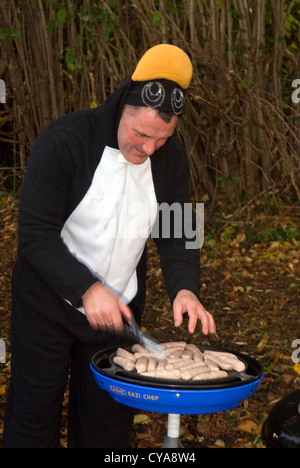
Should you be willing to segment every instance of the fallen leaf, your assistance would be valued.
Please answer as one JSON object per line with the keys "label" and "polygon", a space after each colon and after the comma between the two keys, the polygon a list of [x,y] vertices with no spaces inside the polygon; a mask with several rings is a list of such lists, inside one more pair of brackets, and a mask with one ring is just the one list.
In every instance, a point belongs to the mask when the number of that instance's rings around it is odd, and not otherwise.
{"label": "fallen leaf", "polygon": [[269,339],[269,335],[267,334],[266,333],[258,344],[257,347],[257,351],[260,352],[263,350],[267,343]]}
{"label": "fallen leaf", "polygon": [[149,424],[151,421],[151,419],[145,414],[136,414],[134,417],[134,424]]}
{"label": "fallen leaf", "polygon": [[299,363],[295,363],[297,364],[294,364],[293,369],[294,369],[296,373],[300,375],[300,364]]}
{"label": "fallen leaf", "polygon": [[235,286],[233,289],[234,292],[239,292],[244,293],[245,291],[245,289],[241,286]]}
{"label": "fallen leaf", "polygon": [[244,233],[240,234],[239,234],[236,239],[238,243],[243,243],[246,239],[246,234]]}
{"label": "fallen leaf", "polygon": [[246,421],[242,421],[238,426],[238,429],[244,432],[250,433],[251,434],[258,435],[260,432],[260,428],[254,421],[250,420],[244,420]]}
{"label": "fallen leaf", "polygon": [[273,365],[277,365],[278,362],[281,356],[280,352],[278,351],[276,351],[274,355],[273,361]]}
{"label": "fallen leaf", "polygon": [[219,448],[225,448],[225,442],[222,440],[221,439],[217,439],[215,442],[214,447]]}

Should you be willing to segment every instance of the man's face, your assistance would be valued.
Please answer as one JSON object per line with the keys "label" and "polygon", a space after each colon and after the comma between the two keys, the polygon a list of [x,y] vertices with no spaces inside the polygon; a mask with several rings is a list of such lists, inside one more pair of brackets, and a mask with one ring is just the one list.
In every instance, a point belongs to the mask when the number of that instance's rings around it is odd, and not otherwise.
{"label": "man's face", "polygon": [[178,118],[177,116],[172,116],[170,122],[166,122],[160,117],[156,111],[147,107],[138,107],[133,110],[125,109],[120,120],[118,131],[118,142],[120,151],[126,160],[134,164],[141,164],[159,148],[165,144],[174,131]]}

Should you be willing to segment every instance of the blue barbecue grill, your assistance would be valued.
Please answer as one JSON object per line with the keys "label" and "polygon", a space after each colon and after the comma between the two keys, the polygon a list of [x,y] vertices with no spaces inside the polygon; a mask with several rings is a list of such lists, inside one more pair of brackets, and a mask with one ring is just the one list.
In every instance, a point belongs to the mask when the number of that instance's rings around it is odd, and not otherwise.
{"label": "blue barbecue grill", "polygon": [[209,349],[233,353],[246,364],[246,370],[242,372],[231,372],[226,378],[202,381],[189,381],[152,378],[143,376],[134,372],[125,371],[114,364],[112,360],[115,353],[115,349],[97,352],[93,357],[90,366],[97,384],[104,390],[108,392],[115,401],[134,408],[151,412],[168,413],[168,433],[163,447],[181,447],[179,438],[180,424],[180,415],[187,414],[203,414],[223,411],[237,407],[241,401],[252,396],[257,389],[263,377],[263,368],[256,360],[249,356],[222,348],[216,348],[199,346],[199,350]]}

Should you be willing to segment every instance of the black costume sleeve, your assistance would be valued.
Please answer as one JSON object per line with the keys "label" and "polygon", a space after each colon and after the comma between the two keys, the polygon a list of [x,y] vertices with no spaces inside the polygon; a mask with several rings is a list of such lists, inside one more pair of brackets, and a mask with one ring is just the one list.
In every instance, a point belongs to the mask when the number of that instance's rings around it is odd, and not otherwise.
{"label": "black costume sleeve", "polygon": [[189,227],[188,237],[186,226],[184,226],[184,209],[191,209],[191,203],[189,187],[189,166],[186,152],[183,146],[176,138],[172,138],[161,153],[158,151],[152,159],[152,167],[154,178],[158,180],[156,187],[157,193],[157,198],[160,204],[160,218],[164,215],[163,203],[167,203],[170,208],[170,212],[172,215],[172,205],[175,204],[175,213],[177,212],[176,205],[180,204],[179,218],[176,223],[181,223],[182,227],[181,231],[182,236],[178,238],[178,233],[174,228],[174,220],[170,217],[170,235],[167,239],[162,230],[163,222],[162,218],[157,220],[159,223],[159,235],[155,232],[153,237],[158,249],[162,270],[164,277],[168,294],[172,303],[176,295],[181,289],[187,289],[191,291],[199,298],[200,256],[196,241],[194,249],[187,248],[187,244],[194,241],[189,237],[191,231],[196,231],[195,216],[193,213],[193,225]]}
{"label": "black costume sleeve", "polygon": [[[37,139],[33,147],[29,160],[20,197],[19,220],[19,241],[18,254],[26,260],[40,274],[59,296],[69,301],[76,307],[81,306],[81,298],[84,292],[97,280],[87,267],[78,261],[70,252],[60,236],[60,232],[67,217],[75,206],[82,195],[76,191],[76,185],[80,179],[80,164],[76,160],[76,151],[68,146],[67,140],[55,135],[55,131],[46,129]],[[84,181],[84,173],[81,177]]]}

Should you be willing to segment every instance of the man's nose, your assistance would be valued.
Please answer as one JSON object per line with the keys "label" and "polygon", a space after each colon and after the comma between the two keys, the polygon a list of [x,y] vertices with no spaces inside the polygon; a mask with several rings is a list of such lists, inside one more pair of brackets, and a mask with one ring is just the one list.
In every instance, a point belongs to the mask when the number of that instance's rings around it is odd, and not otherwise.
{"label": "man's nose", "polygon": [[143,144],[143,150],[147,155],[151,155],[155,152],[156,146],[155,141],[148,141]]}

